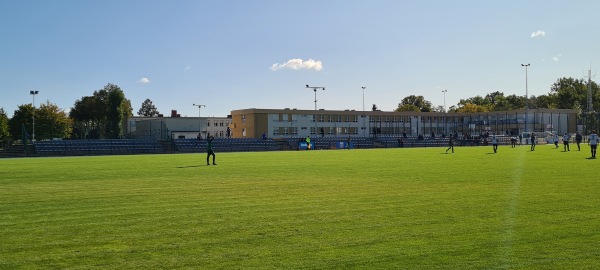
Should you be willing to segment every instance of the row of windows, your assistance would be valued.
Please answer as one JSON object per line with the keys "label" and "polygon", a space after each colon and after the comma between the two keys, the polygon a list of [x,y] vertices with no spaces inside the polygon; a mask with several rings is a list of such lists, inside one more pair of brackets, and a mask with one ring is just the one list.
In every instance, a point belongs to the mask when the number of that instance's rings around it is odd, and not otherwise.
{"label": "row of windows", "polygon": [[[229,126],[230,122],[228,121],[221,120],[219,121],[215,121],[213,124],[213,126],[221,126],[219,127]],[[207,120],[207,126],[211,126],[210,120]]]}
{"label": "row of windows", "polygon": [[[354,135],[358,134],[359,128],[353,127],[325,127],[322,131],[324,135],[343,135],[354,134]],[[273,129],[273,135],[298,135],[298,127],[279,127]],[[310,132],[311,136],[316,134],[314,127],[311,127]],[[306,130],[308,127],[301,127],[300,130]],[[319,134],[321,134],[321,129],[319,129]],[[363,129],[362,127],[359,129]]]}

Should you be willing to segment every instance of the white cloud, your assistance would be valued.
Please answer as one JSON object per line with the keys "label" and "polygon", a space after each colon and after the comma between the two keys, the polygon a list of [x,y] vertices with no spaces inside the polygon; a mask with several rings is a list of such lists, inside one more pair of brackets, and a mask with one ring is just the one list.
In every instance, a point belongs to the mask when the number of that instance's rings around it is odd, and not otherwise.
{"label": "white cloud", "polygon": [[562,54],[557,55],[559,56],[554,56],[553,59],[553,61],[558,62],[560,57],[562,57]]}
{"label": "white cloud", "polygon": [[545,36],[545,31],[541,30],[537,30],[537,31],[532,33],[531,36],[531,38],[541,37]]}
{"label": "white cloud", "polygon": [[144,77],[140,79],[136,82],[143,84],[147,84],[151,82],[150,81],[148,78]]}
{"label": "white cloud", "polygon": [[281,64],[277,63],[273,64],[270,68],[271,70],[276,71],[282,69],[294,69],[292,70],[306,69],[319,71],[323,69],[323,66],[321,61],[316,61],[312,59],[307,60],[305,61],[302,59],[290,59],[285,63]]}
{"label": "white cloud", "polygon": [[187,66],[184,68],[184,72],[186,72],[190,70],[191,68],[191,66]]}

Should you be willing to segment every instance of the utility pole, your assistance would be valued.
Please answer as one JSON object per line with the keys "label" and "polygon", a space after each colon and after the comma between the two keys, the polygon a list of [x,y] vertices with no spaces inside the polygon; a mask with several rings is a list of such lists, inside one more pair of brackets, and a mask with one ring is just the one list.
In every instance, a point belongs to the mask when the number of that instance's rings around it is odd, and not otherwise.
{"label": "utility pole", "polygon": [[33,104],[32,102],[33,107],[32,122],[33,122],[32,135],[32,142],[35,142],[35,96],[40,92],[36,90],[34,91],[30,91],[30,95],[34,96],[33,97]]}
{"label": "utility pole", "polygon": [[198,107],[199,111],[198,119],[199,125],[199,133],[201,133],[201,109],[202,107],[206,107],[206,105],[195,104],[195,103],[192,105]]}
{"label": "utility pole", "polygon": [[366,118],[365,111],[364,95],[366,87],[362,87],[363,93],[363,113],[362,118],[363,128],[362,126],[363,132],[363,137],[365,137],[366,128],[365,125]]}
{"label": "utility pole", "polygon": [[315,137],[317,137],[319,132],[318,130],[317,121],[317,98],[316,94],[319,89],[324,91],[325,89],[325,87],[312,87],[308,85],[306,85],[306,88],[312,89],[314,91],[315,99],[314,101],[315,105],[315,112],[314,116],[315,126]]}
{"label": "utility pole", "polygon": [[528,67],[530,66],[529,62],[528,64],[521,64],[522,67],[525,67],[526,73],[526,92],[525,99],[526,97],[525,104],[526,102],[525,120],[525,132],[527,133],[528,112],[528,103],[529,105],[528,98]]}
{"label": "utility pole", "polygon": [[[591,66],[590,64],[590,68],[588,71],[588,77],[587,75],[588,81],[587,86],[588,90],[587,97],[587,111],[585,114],[585,118],[584,125],[588,124],[587,125],[587,128],[594,129],[592,128],[595,124],[595,112],[593,106],[593,98],[592,91],[591,78],[595,77],[591,75]],[[586,126],[584,126],[584,131],[586,130]]]}

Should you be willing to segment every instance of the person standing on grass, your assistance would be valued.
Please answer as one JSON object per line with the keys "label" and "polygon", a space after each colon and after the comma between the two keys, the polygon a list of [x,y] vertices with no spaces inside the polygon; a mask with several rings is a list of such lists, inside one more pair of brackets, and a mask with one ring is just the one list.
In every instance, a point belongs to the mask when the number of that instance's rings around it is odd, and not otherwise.
{"label": "person standing on grass", "polygon": [[571,137],[568,133],[565,132],[562,139],[563,140],[564,150],[565,151],[570,151],[569,142],[569,141]]}
{"label": "person standing on grass", "polygon": [[522,141],[523,137],[522,134],[520,134],[518,135],[519,141],[519,145],[522,145]]}
{"label": "person standing on grass", "polygon": [[209,160],[209,159],[212,154],[212,165],[217,165],[215,162],[215,154],[213,150],[213,143],[214,137],[211,135],[210,134],[207,138],[207,155],[206,162],[207,160],[207,165],[210,165]]}
{"label": "person standing on grass", "polygon": [[446,155],[450,149],[451,151],[452,149],[452,153],[454,153],[454,140],[455,140],[453,136],[450,136],[449,139],[449,146],[447,150],[446,151]]}
{"label": "person standing on grass", "polygon": [[589,136],[588,141],[589,146],[590,144],[591,150],[592,158],[596,158],[596,153],[597,147],[600,142],[600,139],[596,133],[596,130],[592,130],[592,134]]}
{"label": "person standing on grass", "polygon": [[558,144],[559,140],[557,133],[553,133],[553,141],[556,147],[557,148],[558,148]]}
{"label": "person standing on grass", "polygon": [[580,145],[582,141],[582,135],[578,132],[577,131],[575,138],[576,143],[578,148],[578,151],[580,151]]}
{"label": "person standing on grass", "polygon": [[498,140],[495,134],[493,136],[492,134],[492,139],[491,141],[493,148],[494,153],[497,153],[498,145]]}
{"label": "person standing on grass", "polygon": [[307,136],[306,140],[305,140],[307,144],[307,149],[310,150],[311,150],[311,143],[310,145],[311,141],[310,136]]}
{"label": "person standing on grass", "polygon": [[531,151],[534,151],[535,150],[536,142],[536,138],[534,133],[532,132],[530,137],[531,141]]}

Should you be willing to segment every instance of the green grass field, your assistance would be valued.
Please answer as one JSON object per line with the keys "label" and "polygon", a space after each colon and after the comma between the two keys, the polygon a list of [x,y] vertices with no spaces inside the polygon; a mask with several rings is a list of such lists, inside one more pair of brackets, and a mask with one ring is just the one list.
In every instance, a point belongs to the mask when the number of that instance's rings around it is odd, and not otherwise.
{"label": "green grass field", "polygon": [[599,160],[589,159],[589,147],[582,144],[582,151],[565,152],[548,145],[540,145],[531,153],[528,146],[513,148],[501,146],[498,154],[493,154],[491,147],[456,148],[455,154],[444,154],[445,148],[431,148],[238,153],[217,153],[217,166],[205,166],[205,154],[0,159],[0,269],[174,269],[178,268],[199,269],[592,269],[600,266],[600,193],[598,173]]}

